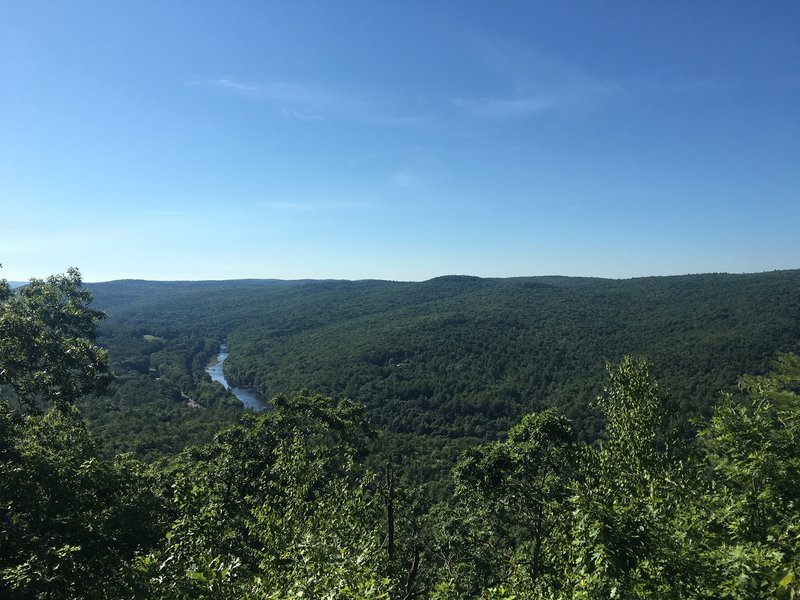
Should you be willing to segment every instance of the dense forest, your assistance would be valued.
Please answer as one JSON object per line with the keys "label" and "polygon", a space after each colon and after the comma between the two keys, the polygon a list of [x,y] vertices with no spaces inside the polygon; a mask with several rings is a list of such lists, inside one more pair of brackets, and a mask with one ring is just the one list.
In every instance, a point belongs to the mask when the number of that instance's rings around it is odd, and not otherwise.
{"label": "dense forest", "polygon": [[[164,283],[128,281],[84,286],[76,269],[14,289],[0,280],[0,596],[19,598],[618,598],[642,597],[719,598],[795,597],[799,594],[800,476],[800,270],[748,275],[710,275],[617,281],[552,277],[498,280],[451,276],[421,283],[310,281]],[[225,339],[231,349],[225,375],[235,384],[252,386],[269,401],[268,411],[253,414],[204,372]]]}
{"label": "dense forest", "polygon": [[[149,460],[179,450],[188,441],[209,441],[214,431],[238,419],[237,401],[209,381],[202,370],[226,339],[231,353],[224,366],[230,384],[254,388],[264,399],[305,389],[337,399],[346,397],[364,404],[369,422],[384,433],[380,447],[394,446],[404,457],[422,447],[422,471],[431,464],[427,457],[432,451],[451,464],[467,444],[499,439],[528,412],[554,407],[571,419],[581,440],[595,440],[604,423],[590,402],[602,391],[606,361],[617,362],[627,355],[643,356],[652,362],[654,375],[670,390],[682,416],[707,418],[721,391],[732,391],[741,373],[765,374],[777,353],[800,351],[800,270],[746,275],[720,274],[616,280],[552,277],[505,279],[445,277],[419,283],[375,281],[296,281],[164,282],[122,281],[91,285],[96,307],[109,314],[100,331],[99,343],[108,349],[116,378],[105,403],[82,404],[95,435],[116,452],[129,451]],[[206,409],[198,411],[179,400],[188,396]]]}

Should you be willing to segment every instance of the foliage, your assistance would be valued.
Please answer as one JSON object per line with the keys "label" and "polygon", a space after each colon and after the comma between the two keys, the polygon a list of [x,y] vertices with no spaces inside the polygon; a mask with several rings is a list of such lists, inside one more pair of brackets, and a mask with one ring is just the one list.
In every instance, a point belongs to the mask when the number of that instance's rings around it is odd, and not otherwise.
{"label": "foliage", "polygon": [[65,274],[50,277],[46,280],[31,279],[27,285],[12,291],[4,280],[0,293],[0,385],[10,389],[17,404],[35,409],[54,403],[62,406],[73,403],[83,395],[104,393],[111,380],[107,362],[107,353],[93,344],[98,322],[104,317],[103,313],[89,306],[92,300],[91,292],[81,287],[81,276],[77,269],[72,268]]}
{"label": "foliage", "polygon": [[715,541],[714,554],[721,597],[740,598],[758,596],[800,597],[800,507],[800,394],[800,356],[783,354],[777,358],[774,372],[768,376],[743,378],[741,384],[745,395],[737,398],[730,394],[724,394],[707,428],[701,432],[700,442],[714,487],[706,508],[709,515],[708,535]]}
{"label": "foliage", "polygon": [[455,469],[455,518],[461,525],[454,529],[455,523],[440,531],[439,543],[449,565],[447,575],[462,595],[474,595],[482,589],[503,584],[516,592],[531,595],[551,594],[560,588],[563,580],[563,549],[569,531],[570,515],[563,508],[568,497],[568,484],[577,465],[578,454],[575,435],[568,420],[549,409],[541,413],[526,415],[520,424],[512,428],[506,441],[474,448],[465,452]]}
{"label": "foliage", "polygon": [[[123,456],[111,461],[99,459],[85,424],[74,403],[82,393],[102,393],[110,381],[106,353],[92,343],[101,314],[88,306],[92,296],[81,287],[80,273],[72,268],[67,274],[29,282],[27,286],[12,292],[4,282],[0,282],[0,381],[17,407],[29,407],[33,414],[16,413],[7,402],[0,402],[0,591],[4,596],[25,598],[101,596],[120,591],[125,584],[127,566],[141,547],[147,547],[159,533],[159,503],[149,488],[149,475],[140,465]],[[42,405],[53,405],[45,415],[37,414]]]}
{"label": "foliage", "polygon": [[150,461],[177,454],[188,445],[210,442],[216,432],[234,424],[242,413],[241,403],[218,384],[211,382],[204,369],[209,359],[219,351],[219,341],[197,339],[186,335],[159,337],[149,335],[146,330],[106,322],[97,341],[107,348],[115,378],[102,402],[83,400],[80,405],[102,447],[109,456],[121,452],[130,452],[143,459]]}
{"label": "foliage", "polygon": [[182,454],[173,467],[175,480],[170,493],[175,517],[163,547],[140,560],[140,568],[147,579],[147,597],[255,597],[386,598],[388,586],[381,575],[380,539],[375,530],[375,497],[370,492],[370,479],[359,474],[355,461],[359,444],[366,431],[360,407],[346,401],[332,407],[328,399],[303,393],[290,398],[275,398],[274,411],[248,417],[238,426],[219,434],[211,445]]}
{"label": "foliage", "polygon": [[607,420],[603,438],[596,446],[586,449],[580,478],[576,483],[572,501],[575,520],[570,551],[574,563],[569,578],[573,598],[696,597],[699,593],[698,579],[702,579],[702,556],[694,530],[696,526],[692,503],[698,481],[694,478],[690,460],[668,428],[673,407],[651,375],[649,362],[628,356],[617,365],[608,364],[608,383],[596,404]]}
{"label": "foliage", "polygon": [[[499,314],[483,322],[487,307],[514,308],[542,281],[500,282],[514,301],[503,305],[489,281],[454,277],[419,287],[363,281],[356,288],[365,296],[355,301],[350,283],[240,284],[236,291],[243,304],[232,310],[226,323],[197,321],[190,327],[160,315],[144,327],[144,312],[111,319],[103,338],[118,376],[108,395],[94,401],[79,396],[102,391],[109,382],[107,355],[93,343],[100,314],[90,307],[77,270],[13,291],[0,280],[0,532],[0,596],[19,598],[425,598],[794,598],[800,596],[800,356],[780,353],[770,373],[744,377],[720,397],[709,421],[697,421],[698,434],[682,426],[689,400],[666,393],[649,361],[629,356],[606,364],[606,382],[595,404],[598,434],[592,443],[582,440],[576,425],[556,408],[528,409],[539,401],[505,396],[496,410],[477,399],[493,386],[481,387],[471,371],[448,371],[440,360],[457,358],[430,345],[425,328],[455,346],[469,361],[487,350],[468,332],[471,325],[493,323],[504,333],[511,318],[527,333],[514,334],[516,341],[533,334],[519,313]],[[344,398],[345,378],[333,398],[310,392],[274,396],[268,411],[254,415],[236,406],[225,391],[205,379],[203,368],[226,331],[243,347],[279,352],[278,338],[319,339],[321,360],[327,360],[326,336],[338,331],[344,356],[354,347],[369,349],[350,327],[371,324],[380,341],[366,358],[385,379],[354,388],[361,394],[392,383],[395,399],[379,395],[370,407]],[[159,288],[185,297],[175,305],[196,310],[230,295],[230,286],[202,283],[203,302],[193,286],[164,284]],[[454,385],[465,416],[484,415],[447,430],[451,412],[431,403],[438,385]],[[549,281],[562,292],[627,295],[612,283]],[[507,433],[480,445],[470,436],[493,410],[503,413],[481,435],[520,414]],[[149,466],[106,445],[115,434],[131,437],[125,444],[154,443],[139,455],[159,459]],[[246,338],[246,328],[256,323],[249,303],[260,294],[273,300],[257,332]],[[311,306],[328,308],[312,319],[312,309],[292,315],[283,304],[297,299],[311,293]],[[380,347],[401,348],[403,326],[414,322],[405,354],[379,354]],[[367,421],[384,409],[393,429],[374,431]],[[518,356],[494,377],[533,367]],[[441,308],[456,303],[460,315],[438,326]],[[183,449],[173,441],[190,432],[195,442],[207,435],[208,442]],[[85,407],[101,437],[96,442],[77,405]],[[442,422],[423,434],[418,425],[433,414]],[[141,307],[135,295],[117,298],[118,306]],[[206,417],[209,426],[191,431],[193,414]],[[424,380],[426,362],[442,381]],[[379,321],[391,312],[396,320],[383,329]],[[790,302],[776,312],[786,317],[794,310]],[[417,404],[404,396],[417,385]],[[299,351],[279,369],[309,354]],[[336,365],[327,376],[347,377]],[[632,289],[645,290],[653,282],[638,282]],[[496,368],[491,358],[478,371]],[[450,477],[443,474],[460,454]],[[489,356],[504,355],[491,345]]]}
{"label": "foliage", "polygon": [[[628,353],[649,357],[653,372],[672,391],[681,415],[709,416],[720,390],[734,391],[736,379],[742,373],[764,374],[776,352],[800,350],[800,300],[796,294],[800,270],[747,275],[722,274],[618,280],[547,277],[495,279],[444,277],[424,282],[345,281],[119,282],[92,285],[97,305],[110,315],[103,329],[115,332],[111,355],[121,362],[135,349],[138,363],[145,366],[143,335],[155,336],[162,350],[148,354],[146,367],[156,369],[151,376],[194,398],[202,376],[191,370],[195,348],[227,339],[231,354],[224,367],[231,384],[255,388],[263,398],[304,388],[336,398],[348,397],[365,404],[370,422],[397,435],[490,441],[498,439],[526,414],[554,407],[571,419],[579,439],[594,440],[603,428],[602,417],[589,405],[602,390],[605,360],[619,361]],[[176,412],[172,421],[177,424],[190,415]],[[148,370],[138,371],[144,385]],[[130,347],[123,343],[128,330]],[[108,424],[114,413],[103,415]]]}
{"label": "foliage", "polygon": [[128,564],[141,549],[151,546],[160,535],[162,506],[150,489],[151,476],[141,466],[124,456],[110,462],[98,458],[83,421],[75,409],[54,408],[44,416],[18,416],[0,408],[2,434],[0,464],[0,594],[9,597],[96,597],[121,593]]}

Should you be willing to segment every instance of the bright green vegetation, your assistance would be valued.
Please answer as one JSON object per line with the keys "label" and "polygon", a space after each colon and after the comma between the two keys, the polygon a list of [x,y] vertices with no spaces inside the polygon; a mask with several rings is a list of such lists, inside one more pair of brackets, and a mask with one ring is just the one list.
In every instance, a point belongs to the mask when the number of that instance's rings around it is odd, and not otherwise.
{"label": "bright green vegetation", "polygon": [[[347,323],[370,319],[363,307],[407,312],[405,319],[423,319],[422,307],[385,305],[405,283],[241,284],[241,304],[206,318],[199,311],[224,301],[231,289],[163,284],[151,297],[97,297],[111,315],[102,331],[103,350],[93,343],[102,315],[92,308],[77,270],[14,291],[0,283],[0,596],[18,598],[639,598],[788,598],[800,595],[800,355],[774,351],[770,367],[724,385],[713,406],[688,379],[670,394],[662,383],[669,373],[687,375],[675,353],[673,372],[640,358],[609,356],[595,394],[592,384],[575,391],[580,398],[559,408],[554,399],[534,408],[521,399],[517,419],[501,432],[502,417],[485,418],[498,436],[481,444],[448,431],[375,427],[380,406],[345,399],[340,389],[277,395],[263,414],[243,412],[222,389],[204,379],[202,370],[223,334],[233,343],[249,327],[264,341],[271,314],[309,325],[284,334],[287,340],[316,331],[323,344],[335,322],[342,328],[341,352],[348,353]],[[686,339],[695,362],[720,365],[728,355],[761,366],[767,348],[797,342],[797,273],[696,278],[692,303],[677,294],[663,308],[669,312],[705,305],[711,328],[676,320],[673,329],[684,334],[652,345],[655,350]],[[127,418],[151,427],[150,412],[166,425],[153,439],[165,443],[176,429],[190,446],[138,451],[149,463],[110,448],[103,427],[115,423],[128,436]],[[372,291],[359,310],[334,303],[313,327],[313,295],[350,294],[353,286]],[[743,358],[733,350],[718,357],[699,353],[722,340],[745,347],[748,331],[756,346]],[[583,404],[595,412],[592,443],[568,414]],[[710,290],[741,288],[739,295],[721,294],[730,328],[709,319],[721,311]],[[454,291],[484,283],[461,278],[434,282]],[[632,329],[643,332],[665,321],[653,312]],[[462,297],[460,309],[469,323],[481,312]],[[562,289],[587,285],[643,284],[635,282],[563,282]],[[686,427],[688,407],[710,414]],[[613,338],[616,327],[599,320],[595,326]],[[508,283],[496,303],[526,281]],[[413,364],[416,350],[393,364]],[[570,304],[561,310],[565,316],[581,310]],[[253,313],[262,314],[260,330],[253,325]],[[294,299],[296,311],[278,311]],[[625,315],[625,301],[610,303]],[[602,344],[587,334],[581,344]],[[253,306],[259,295],[273,304]],[[773,299],[760,307],[750,304],[760,298]],[[312,307],[296,305],[305,296]]]}

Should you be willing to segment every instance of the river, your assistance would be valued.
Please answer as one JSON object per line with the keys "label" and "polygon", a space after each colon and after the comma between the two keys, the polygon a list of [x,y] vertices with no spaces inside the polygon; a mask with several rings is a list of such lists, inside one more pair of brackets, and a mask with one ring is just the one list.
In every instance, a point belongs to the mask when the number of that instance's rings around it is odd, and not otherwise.
{"label": "river", "polygon": [[226,380],[223,370],[223,365],[229,354],[227,344],[223,342],[220,348],[220,352],[215,363],[205,368],[205,371],[210,375],[212,380],[220,383],[242,402],[246,408],[256,411],[263,411],[265,408],[265,403],[258,397],[254,391],[246,388],[231,387]]}

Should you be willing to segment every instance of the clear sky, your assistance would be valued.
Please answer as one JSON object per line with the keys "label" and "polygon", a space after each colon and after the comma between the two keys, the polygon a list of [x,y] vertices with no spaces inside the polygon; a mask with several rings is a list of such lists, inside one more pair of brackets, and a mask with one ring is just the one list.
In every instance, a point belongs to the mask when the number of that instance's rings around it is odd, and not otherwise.
{"label": "clear sky", "polygon": [[160,1],[112,2],[7,0],[0,8],[0,277],[19,281],[79,267],[88,282],[113,279],[364,278],[420,280],[443,274],[498,276],[561,274],[619,277],[725,271],[749,272],[800,267],[800,3],[793,0],[628,2],[442,1]]}

